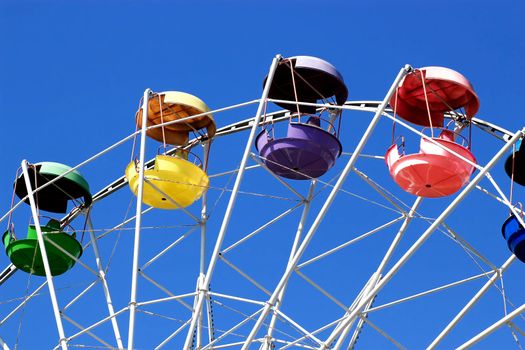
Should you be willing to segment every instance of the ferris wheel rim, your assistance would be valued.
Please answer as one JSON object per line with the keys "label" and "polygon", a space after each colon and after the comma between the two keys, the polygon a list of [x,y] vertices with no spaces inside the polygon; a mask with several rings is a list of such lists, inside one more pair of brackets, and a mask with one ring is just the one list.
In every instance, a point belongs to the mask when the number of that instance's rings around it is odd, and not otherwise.
{"label": "ferris wheel rim", "polygon": [[[499,133],[500,139],[507,141],[497,154],[500,156],[508,150],[517,139],[523,137],[524,130],[521,130],[513,134],[502,128],[497,127],[493,124],[488,123],[474,118],[472,122],[475,125],[479,125],[481,130],[489,132],[494,136]],[[382,102],[374,101],[355,101],[353,102],[348,102],[342,107],[347,107],[352,110],[362,110],[368,112],[374,109],[378,116],[382,115],[383,111],[379,111]],[[250,118],[237,123],[232,124],[217,130],[217,135],[222,136],[248,129],[250,127],[255,127],[258,125],[253,125],[254,118]],[[118,179],[93,196],[93,202],[95,202],[95,197],[100,193],[98,199],[101,199],[112,193],[108,191],[108,187],[112,190],[119,190],[113,185],[121,179]],[[271,116],[275,116],[275,122],[278,122],[288,120],[290,116],[285,114],[278,114],[284,112],[280,111]],[[76,213],[76,212],[72,212],[63,219],[71,220]],[[369,291],[369,294],[375,294],[380,290],[375,287]],[[489,169],[485,166],[480,172],[479,177],[483,176],[483,171],[488,171]],[[328,339],[325,343],[331,344],[335,339]],[[371,299],[364,302],[360,301],[363,306],[368,303]],[[247,340],[244,346],[245,347],[249,346],[249,341]],[[472,189],[476,184],[473,182],[475,184],[468,188]],[[0,285],[5,280],[0,279]],[[413,205],[417,208],[416,204],[418,201]],[[9,268],[5,271],[11,271]],[[5,275],[5,272],[4,274],[0,274],[0,276]],[[219,134],[222,130],[223,134]],[[351,313],[349,318],[353,316]],[[351,168],[353,164],[348,167]],[[428,236],[431,232],[429,230]],[[383,285],[389,281],[387,280]],[[189,336],[190,332],[188,332],[188,338]],[[77,213],[80,214],[81,210]],[[355,155],[356,158],[359,155]],[[334,191],[335,194],[338,191]],[[217,292],[216,295],[220,295]],[[272,307],[268,307],[269,310]],[[395,270],[393,269],[389,271]],[[389,272],[386,276],[388,276]]]}

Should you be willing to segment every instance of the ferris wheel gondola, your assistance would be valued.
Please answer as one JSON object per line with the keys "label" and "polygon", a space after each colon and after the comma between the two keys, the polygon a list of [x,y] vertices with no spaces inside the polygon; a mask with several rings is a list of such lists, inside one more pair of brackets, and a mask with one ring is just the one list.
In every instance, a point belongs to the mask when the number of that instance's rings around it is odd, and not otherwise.
{"label": "ferris wheel gondola", "polygon": [[[3,235],[2,240],[5,246],[6,253],[13,264],[18,268],[26,272],[40,276],[46,276],[41,248],[38,241],[38,229],[42,232],[51,275],[60,275],[71,269],[82,254],[83,248],[76,238],[75,232],[65,232],[65,228],[69,227],[68,223],[61,224],[59,220],[52,218],[46,224],[38,227],[34,224],[28,226],[26,239],[18,239],[15,233],[14,225],[8,223],[8,229]],[[53,162],[43,162],[32,165],[28,168],[29,181],[31,188],[35,188],[36,209],[52,213],[66,213],[69,202],[73,202],[76,207],[90,207],[92,200],[88,183],[79,172],[66,165]],[[29,203],[28,191],[25,181],[25,177],[22,173],[15,181],[14,192],[21,199],[26,198],[24,202]],[[78,200],[83,197],[83,201]]]}
{"label": "ferris wheel gondola", "polygon": [[[470,139],[463,145],[457,143],[455,138],[462,137],[455,132],[444,127],[444,116],[446,112],[468,120],[472,118],[479,108],[479,101],[469,81],[459,73],[445,67],[427,67],[415,70],[406,76],[397,88],[395,93],[390,102],[395,114],[410,122],[430,128],[433,137],[421,137],[419,153],[404,155],[404,140],[402,144],[402,153],[397,144],[393,143],[387,151],[385,158],[387,166],[392,177],[397,184],[406,191],[415,195],[425,197],[442,197],[456,193],[461,187],[467,183],[476,166],[476,159],[470,149]],[[456,110],[464,107],[466,113],[460,115]],[[440,131],[439,136],[433,138],[434,128]]]}
{"label": "ferris wheel gondola", "polygon": [[341,155],[342,146],[339,140],[339,126],[341,110],[337,109],[329,111],[329,119],[324,121],[315,106],[300,103],[315,103],[320,100],[328,102],[330,97],[335,99],[335,105],[342,106],[348,97],[348,90],[340,73],[329,63],[319,58],[307,56],[296,56],[282,60],[276,70],[269,92],[269,98],[274,99],[278,106],[288,109],[292,113],[296,113],[297,121],[290,120],[285,138],[273,129],[273,125],[264,125],[262,130],[256,138],[256,147],[266,166],[277,175],[290,179],[301,180],[316,178],[320,177],[333,167],[337,158]]}

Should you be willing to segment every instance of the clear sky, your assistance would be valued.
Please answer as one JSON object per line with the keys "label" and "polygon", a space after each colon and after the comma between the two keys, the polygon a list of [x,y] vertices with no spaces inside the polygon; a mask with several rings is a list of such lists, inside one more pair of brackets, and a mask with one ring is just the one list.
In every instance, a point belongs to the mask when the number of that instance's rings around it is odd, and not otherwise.
{"label": "clear sky", "polygon": [[[184,91],[198,96],[214,109],[260,98],[262,81],[274,56],[312,55],[329,61],[342,73],[349,89],[349,100],[382,100],[401,66],[444,66],[459,71],[471,81],[481,101],[478,117],[514,132],[525,125],[522,109],[525,45],[522,20],[525,4],[520,0],[364,1],[275,1],[118,1],[0,0],[0,111],[2,118],[0,193],[0,214],[10,209],[13,180],[23,158],[30,162],[55,161],[74,166],[135,131],[134,114],[145,89]],[[492,266],[478,258],[473,259],[453,240],[437,231],[379,294],[375,306],[489,271]],[[409,349],[425,348],[486,281],[485,277],[438,293],[371,313],[369,320]],[[391,205],[355,174],[350,175],[343,189],[366,199],[340,193],[301,261],[305,261],[400,216]],[[300,271],[348,307],[379,263],[400,226],[401,222]],[[509,211],[481,191],[474,191],[447,220],[451,228],[498,268],[510,254],[499,230]],[[225,257],[272,292],[283,273],[301,209]],[[223,248],[293,206],[296,202],[275,198],[294,196],[260,168],[247,174]],[[524,303],[524,264],[518,261],[505,273],[506,304],[495,286],[441,345],[444,349],[458,346],[503,316],[505,304],[509,312]],[[26,349],[51,348],[58,338],[46,288],[24,310],[0,326],[0,336],[12,348]],[[344,310],[294,273],[282,311],[310,332],[344,315]],[[177,294],[194,292],[199,266],[197,232],[153,265],[149,276]],[[108,277],[117,311],[129,303],[133,223],[126,230],[112,233],[99,241],[105,265],[111,259]],[[136,349],[152,349],[190,317],[187,309],[173,302],[144,308],[137,320]],[[145,216],[140,260],[142,265],[184,233],[189,219],[182,213],[154,211]],[[94,193],[122,175],[132,153],[130,141],[80,169]],[[130,217],[135,209],[134,197],[126,187],[95,206],[91,215],[98,235]],[[244,132],[218,140],[212,145],[209,174],[237,168],[248,134]],[[220,260],[212,284],[212,291],[263,301],[268,297]],[[0,318],[4,318],[23,296],[32,292],[45,279],[20,272],[0,287]],[[213,203],[208,230],[208,255],[213,247],[229,195],[219,189],[232,187],[233,179],[227,176],[212,178],[209,202]],[[98,285],[64,314],[85,326],[106,316],[103,291]],[[258,309],[253,305],[216,298],[215,315],[216,336]],[[382,160],[360,159],[355,166],[410,207],[415,199],[395,186]],[[68,273],[55,279],[62,308],[94,279],[78,264]],[[345,152],[351,152],[371,119],[371,113],[344,112],[341,141]],[[504,143],[475,129],[471,149],[483,166]],[[383,119],[363,152],[382,156],[390,145],[391,121]],[[476,346],[480,349],[518,348],[509,327],[504,327]],[[365,326],[356,349],[387,349],[394,346],[370,326]],[[414,221],[388,267],[392,266],[430,224],[420,217]],[[256,105],[215,115],[218,127],[255,115]],[[453,198],[424,200],[419,213],[430,221],[438,216]],[[138,298],[142,301],[168,296],[141,277]],[[31,211],[22,206],[15,216],[18,235],[23,235]],[[279,337],[290,339],[300,334],[289,322],[278,321]],[[507,196],[510,184],[499,162],[492,174]],[[308,228],[329,192],[325,188],[314,203],[307,223]],[[322,180],[328,183],[341,171],[348,158],[345,154]],[[104,324],[93,332],[114,345],[110,324]],[[227,340],[238,341],[250,331],[251,321]],[[117,318],[126,344],[128,313]],[[70,343],[104,346],[85,335]],[[91,247],[81,258],[89,267],[95,266]],[[185,335],[176,337],[166,348],[179,349]],[[291,181],[292,185],[305,196],[308,185]],[[156,154],[157,143],[148,142],[148,159]],[[521,186],[514,187],[515,202],[525,194]],[[65,321],[67,337],[78,329]],[[196,203],[188,210],[199,216],[200,206]],[[0,267],[5,268],[10,261],[2,253]],[[81,231],[85,222],[80,218],[73,225]],[[417,140],[413,138],[408,150],[417,151]],[[525,330],[525,321],[518,317],[515,324]],[[488,180],[480,184],[495,193]],[[525,337],[514,331],[522,347]],[[326,339],[331,331],[320,333],[319,338]]]}

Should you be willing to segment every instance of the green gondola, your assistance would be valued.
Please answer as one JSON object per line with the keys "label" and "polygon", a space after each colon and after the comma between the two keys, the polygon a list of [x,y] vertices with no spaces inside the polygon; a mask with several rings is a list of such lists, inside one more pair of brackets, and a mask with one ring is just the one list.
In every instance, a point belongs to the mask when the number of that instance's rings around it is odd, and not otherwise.
{"label": "green gondola", "polygon": [[[32,190],[37,190],[34,194],[38,211],[42,210],[55,213],[66,213],[69,201],[74,200],[76,206],[88,207],[92,202],[92,198],[87,181],[82,176],[79,172],[66,165],[53,162],[40,162],[29,167],[28,172]],[[69,234],[63,231],[59,220],[51,219],[45,226],[41,226],[46,251],[51,271],[51,275],[56,276],[64,273],[73,267],[76,261],[82,254],[82,245],[76,240],[75,233]],[[3,234],[2,238],[7,256],[17,268],[31,274],[45,276],[44,266],[35,225],[29,225],[26,239],[17,239],[13,229],[9,229]],[[22,200],[27,194],[27,190],[24,177],[22,174],[15,179],[15,194]],[[25,202],[29,205],[29,199],[25,198]],[[77,201],[82,197],[83,201]]]}
{"label": "green gondola", "polygon": [[[72,268],[75,263],[73,257],[77,259],[82,255],[83,250],[81,245],[76,239],[74,233],[71,235],[60,230],[60,224],[57,220],[51,219],[46,225],[41,227],[45,242],[45,246],[52,275],[55,276],[60,275]],[[4,233],[2,239],[5,246],[6,252],[11,261],[17,268],[26,272],[41,276],[45,276],[45,271],[41,252],[38,243],[36,229],[34,225],[30,225],[25,239],[16,239],[13,232],[7,231]],[[72,256],[67,255],[60,249],[50,242],[55,243]]]}

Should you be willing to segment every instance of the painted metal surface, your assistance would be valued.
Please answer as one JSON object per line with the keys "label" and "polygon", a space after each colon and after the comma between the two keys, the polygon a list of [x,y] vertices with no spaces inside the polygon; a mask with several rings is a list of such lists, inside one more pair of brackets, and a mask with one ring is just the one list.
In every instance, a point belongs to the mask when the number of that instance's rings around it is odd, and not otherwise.
{"label": "painted metal surface", "polygon": [[[183,208],[188,206],[201,197],[208,187],[209,181],[208,177],[204,171],[196,165],[184,159],[170,156],[158,155],[155,160],[154,168],[145,170],[145,179],[143,199],[143,203],[157,208],[166,209],[172,209]],[[130,188],[135,195],[137,194],[139,179],[137,168],[135,162],[131,162],[126,169],[126,178],[128,179]]]}
{"label": "painted metal surface", "polygon": [[445,149],[446,148],[460,155],[475,164],[477,161],[469,149],[456,143],[450,139],[449,133],[442,133],[439,137],[431,139],[445,148],[441,147],[424,138],[421,139],[420,148],[420,153],[406,155],[399,153],[399,148],[397,144],[392,145],[386,152],[385,159],[391,175],[394,180],[401,188],[410,193],[418,196],[432,198],[447,196],[456,192],[469,181],[471,173],[475,170],[472,165],[457,157]]}
{"label": "painted metal surface", "polygon": [[[89,206],[92,201],[88,183],[82,175],[77,171],[66,165],[53,162],[43,162],[35,164],[28,169],[30,177],[31,186],[37,190],[35,194],[38,200],[38,206],[40,210],[57,213],[66,213],[68,201],[72,199],[83,197],[85,205]],[[26,186],[24,184],[24,179],[21,174],[15,181],[15,193],[22,200],[27,194]],[[44,186],[52,180],[61,176],[63,176],[52,184],[41,189],[37,188]],[[28,198],[24,201],[29,204]]]}
{"label": "painted metal surface", "polygon": [[[60,230],[60,226],[59,222],[55,220],[51,220],[47,225],[41,227],[45,239],[45,243],[50,269],[53,276],[61,275],[73,267],[75,263],[74,259],[67,255],[49,241],[52,241],[77,259],[82,255],[83,250],[81,244],[76,240],[74,236]],[[45,271],[41,252],[38,245],[36,229],[34,225],[29,225],[28,232],[26,238],[17,240],[11,232],[7,231],[4,233],[2,239],[5,246],[6,253],[14,265],[25,272],[40,276],[45,276]]]}
{"label": "painted metal surface", "polygon": [[323,175],[334,165],[336,160],[342,152],[342,147],[337,137],[317,126],[313,125],[298,123],[290,123],[288,129],[286,137],[282,138],[271,139],[265,129],[257,137],[256,142],[256,146],[267,167],[279,176],[292,179],[301,180],[317,178]]}
{"label": "painted metal surface", "polygon": [[442,127],[444,120],[444,113],[459,109],[464,107],[466,119],[470,119],[476,114],[479,108],[479,99],[469,81],[461,74],[451,69],[443,67],[424,67],[418,69],[406,76],[390,101],[390,105],[395,109],[397,115],[406,120],[415,124],[425,126]]}
{"label": "painted metal surface", "polygon": [[[348,90],[345,84],[342,76],[333,65],[326,61],[316,57],[306,56],[294,56],[281,61],[277,69],[268,97],[274,99],[315,103],[316,101],[328,98],[334,96],[337,104],[342,105],[345,103],[348,96]],[[281,107],[293,111],[299,110],[302,113],[315,113],[317,107],[313,106],[298,106],[292,103],[276,103]]]}
{"label": "painted metal surface", "polygon": [[[148,103],[148,118],[147,127],[155,126],[165,123],[173,122],[173,123],[160,127],[148,129],[146,133],[150,137],[160,142],[164,142],[174,145],[184,145],[188,143],[190,132],[206,129],[207,138],[211,138],[215,135],[216,127],[214,120],[211,113],[203,114],[210,111],[209,107],[199,98],[187,93],[176,91],[169,91],[154,94],[150,99]],[[136,112],[136,121],[138,128],[142,128],[142,108]],[[188,118],[192,116],[196,116],[193,118]]]}
{"label": "painted metal surface", "polygon": [[515,254],[520,261],[525,262],[525,230],[518,221],[514,215],[511,215],[504,223],[502,226],[502,232],[503,236],[507,242],[508,247],[511,252]]}
{"label": "painted metal surface", "polygon": [[516,143],[516,151],[511,154],[506,160],[504,167],[507,174],[513,181],[521,185],[525,186],[525,149],[522,150],[521,146],[522,144],[521,140]]}

